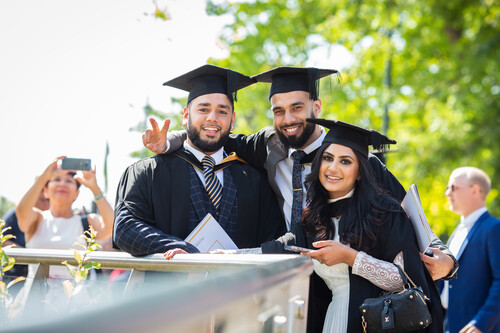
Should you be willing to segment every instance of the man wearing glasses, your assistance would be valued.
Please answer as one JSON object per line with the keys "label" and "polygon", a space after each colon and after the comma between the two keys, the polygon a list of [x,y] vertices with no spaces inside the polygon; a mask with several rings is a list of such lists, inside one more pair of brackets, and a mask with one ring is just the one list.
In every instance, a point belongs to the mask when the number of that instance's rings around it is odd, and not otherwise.
{"label": "man wearing glasses", "polygon": [[486,198],[492,185],[489,178],[484,171],[474,167],[461,167],[453,171],[450,177],[446,191],[451,210],[461,216],[461,220],[451,236],[448,245],[449,250],[454,254],[459,263],[460,271],[456,279],[445,281],[441,291],[442,304],[447,310],[445,324],[445,332],[458,332],[462,333],[483,332],[500,332],[500,219],[490,215],[486,207]]}

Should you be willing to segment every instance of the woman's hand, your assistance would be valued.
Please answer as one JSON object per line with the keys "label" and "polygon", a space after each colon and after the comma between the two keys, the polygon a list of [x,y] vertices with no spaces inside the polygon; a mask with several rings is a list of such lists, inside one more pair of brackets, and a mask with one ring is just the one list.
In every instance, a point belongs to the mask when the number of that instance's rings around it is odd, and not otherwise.
{"label": "woman's hand", "polygon": [[51,179],[53,175],[62,171],[61,167],[58,164],[58,162],[63,160],[66,156],[59,156],[48,165],[43,172],[38,178],[39,178],[41,183],[43,183],[43,186]]}
{"label": "woman's hand", "polygon": [[97,182],[96,177],[96,171],[95,166],[89,171],[82,171],[82,177],[76,176],[75,174],[74,178],[81,184],[88,188],[92,191],[94,195],[98,195],[100,192]]}
{"label": "woman's hand", "polygon": [[353,264],[358,252],[348,246],[341,243],[337,241],[329,240],[324,241],[318,241],[311,244],[316,248],[320,248],[317,250],[306,252],[300,253],[310,257],[319,261],[319,262],[330,266],[341,263],[345,263],[352,267]]}
{"label": "woman's hand", "polygon": [[114,216],[113,208],[107,200],[97,183],[96,176],[96,170],[95,166],[89,171],[82,171],[82,177],[74,176],[74,179],[89,189],[90,189],[94,197],[94,202],[96,203],[99,214],[89,214],[88,217],[89,224],[93,226],[97,233],[96,240],[103,240],[108,238],[112,235]]}

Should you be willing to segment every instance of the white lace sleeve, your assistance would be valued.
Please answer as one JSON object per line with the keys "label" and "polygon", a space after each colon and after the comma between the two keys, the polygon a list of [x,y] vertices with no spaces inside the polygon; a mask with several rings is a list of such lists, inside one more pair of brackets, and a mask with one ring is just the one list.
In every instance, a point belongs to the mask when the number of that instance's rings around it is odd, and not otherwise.
{"label": "white lace sleeve", "polygon": [[262,254],[262,248],[260,247],[256,248],[248,248],[240,249],[236,250],[235,254]]}
{"label": "white lace sleeve", "polygon": [[[375,285],[380,288],[387,291],[391,291],[399,289],[403,287],[403,282],[397,268],[391,263],[377,259],[369,255],[364,252],[360,251],[356,257],[354,264],[352,268],[352,273],[362,277],[368,280]],[[403,252],[399,252],[392,263],[400,265],[404,269]]]}

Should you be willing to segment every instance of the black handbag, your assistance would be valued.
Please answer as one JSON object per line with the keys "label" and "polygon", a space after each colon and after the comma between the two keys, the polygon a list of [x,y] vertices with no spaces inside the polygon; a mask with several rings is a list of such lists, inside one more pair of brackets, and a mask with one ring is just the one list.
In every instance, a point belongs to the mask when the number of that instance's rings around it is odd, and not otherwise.
{"label": "black handbag", "polygon": [[404,286],[402,290],[398,290],[384,293],[379,297],[366,299],[360,307],[362,318],[362,325],[364,333],[385,332],[383,333],[396,332],[409,332],[425,328],[431,324],[432,320],[427,303],[431,301],[423,292],[421,287],[416,286],[403,269],[396,265],[403,281]]}

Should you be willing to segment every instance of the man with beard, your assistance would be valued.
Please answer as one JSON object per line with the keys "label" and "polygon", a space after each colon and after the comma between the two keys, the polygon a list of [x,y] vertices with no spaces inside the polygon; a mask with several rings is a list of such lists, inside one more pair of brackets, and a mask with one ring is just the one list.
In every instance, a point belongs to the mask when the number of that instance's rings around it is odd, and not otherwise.
{"label": "man with beard", "polygon": [[[316,151],[320,146],[326,132],[321,126],[306,122],[306,118],[315,118],[321,113],[321,101],[318,96],[318,85],[319,79],[333,74],[339,76],[338,70],[325,69],[290,67],[279,67],[254,76],[255,81],[271,83],[269,98],[274,121],[274,127],[266,127],[253,135],[231,135],[225,146],[227,151],[234,151],[243,159],[256,168],[267,171],[269,181],[276,195],[289,231],[293,223],[300,223],[302,209],[305,205],[306,190],[302,185],[306,175],[310,173],[310,166]],[[181,146],[185,136],[185,132],[170,132],[166,142],[166,134],[168,130],[169,120],[167,119],[161,131],[154,119],[150,119],[153,129],[145,132],[143,136],[143,142],[145,147],[158,154],[164,152],[171,153]],[[377,172],[377,177],[380,183],[396,197],[401,201],[405,194],[405,190],[397,180],[374,155],[371,155],[371,163]],[[300,164],[301,181],[298,188],[292,185],[294,162],[296,170]],[[295,207],[293,205],[295,192]],[[293,162],[296,155],[297,161]],[[292,218],[292,210],[295,214]]]}
{"label": "man with beard", "polygon": [[[319,80],[332,74],[338,76],[338,71],[330,69],[291,67],[278,67],[251,77],[258,82],[271,83],[269,98],[273,114],[274,126],[265,128],[252,135],[231,134],[225,146],[226,151],[233,151],[253,166],[267,171],[268,179],[281,207],[289,232],[277,242],[264,243],[261,250],[266,253],[283,251],[283,243],[307,246],[301,227],[302,211],[306,204],[306,188],[302,185],[311,168],[311,163],[326,134],[324,127],[306,122],[306,118],[317,118],[321,111],[322,102],[319,98]],[[321,332],[327,306],[331,299],[331,294],[322,280],[313,272],[310,287],[310,301],[308,307],[308,332]],[[421,256],[434,280],[442,278],[450,279],[455,276],[458,264],[452,254],[436,236],[431,244],[434,253],[433,257]],[[158,154],[165,152],[169,154],[177,149],[185,136],[184,132],[172,132],[167,135],[169,120],[161,128],[152,120],[152,130],[148,130],[142,135],[145,147]],[[381,187],[401,203],[407,191],[375,155],[369,154],[369,162],[374,170],[375,176]]]}
{"label": "man with beard", "polygon": [[118,186],[113,235],[114,244],[122,250],[137,256],[163,252],[167,259],[178,253],[198,253],[198,249],[184,240],[205,216],[210,212],[239,248],[254,247],[282,235],[286,228],[275,199],[264,176],[260,172],[242,161],[234,154],[227,156],[223,147],[234,124],[234,102],[237,90],[253,84],[254,80],[237,72],[211,65],[205,65],[165,83],[165,85],[189,91],[188,101],[183,114],[183,122],[188,134],[182,148],[171,155],[159,155],[139,161],[130,166],[123,175]]}
{"label": "man with beard", "polygon": [[[332,74],[339,77],[338,70],[295,67],[278,67],[251,77],[258,82],[271,83],[269,98],[273,114],[274,126],[265,128],[252,135],[231,134],[225,145],[226,151],[233,151],[255,168],[266,170],[270,184],[276,195],[287,225],[287,230],[293,230],[294,225],[300,230],[302,210],[305,206],[306,190],[303,186],[304,179],[310,172],[310,165],[326,133],[323,127],[307,122],[306,118],[316,118],[320,114],[322,104],[319,98],[319,80]],[[168,127],[170,122],[167,118],[161,130],[154,119],[150,119],[153,129],[144,131],[143,142],[145,147],[158,154],[165,153],[169,154],[179,148],[185,138],[185,132],[177,131],[169,133],[167,142]],[[456,259],[436,236],[431,243],[434,254],[433,258],[422,255],[422,259],[426,265],[434,280],[454,277],[458,266]],[[375,177],[383,190],[388,192],[400,203],[407,193],[400,183],[375,155],[369,154],[369,161],[375,172]],[[294,168],[299,174],[298,186],[293,184]],[[303,155],[294,162],[294,155]],[[302,243],[303,239],[297,239],[297,243]]]}

